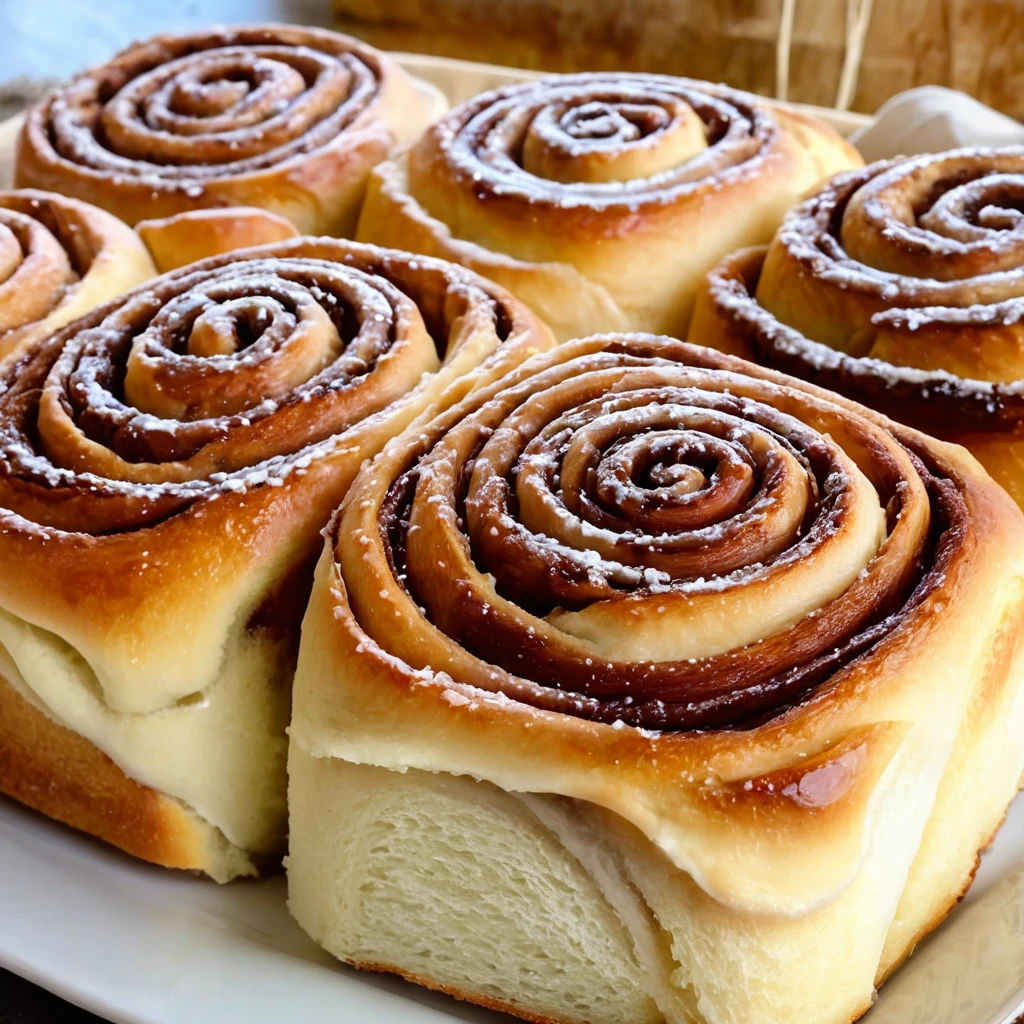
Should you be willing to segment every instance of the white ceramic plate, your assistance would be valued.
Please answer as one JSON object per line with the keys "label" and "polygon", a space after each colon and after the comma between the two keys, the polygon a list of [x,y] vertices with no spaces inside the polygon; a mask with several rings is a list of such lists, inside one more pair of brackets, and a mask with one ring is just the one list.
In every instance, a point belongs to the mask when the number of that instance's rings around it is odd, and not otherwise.
{"label": "white ceramic plate", "polygon": [[187,874],[150,867],[0,797],[0,965],[80,1006],[120,1024],[321,1024],[449,1024],[453,1021],[502,1024],[511,1018],[481,1010],[383,975],[360,973],[339,965],[305,936],[286,912],[284,878],[220,886]]}
{"label": "white ceramic plate", "polygon": [[[284,879],[219,886],[194,877],[147,866],[0,798],[0,964],[78,1005],[122,1024],[244,1024],[279,1024],[290,1019],[304,1024],[442,1024],[453,1021],[499,1024],[511,1018],[477,1009],[385,976],[356,972],[338,965],[311,942],[286,914]],[[1017,800],[967,899],[942,928],[954,935],[966,907],[1010,877],[1024,859],[1024,799]],[[868,1015],[865,1024],[891,1024],[886,1009],[888,985],[877,1008]],[[920,982],[922,1007],[934,985],[925,972]],[[908,988],[897,975],[892,987],[905,1002]],[[902,1013],[892,1024],[910,1024]],[[937,1024],[936,1016],[919,1018]]]}

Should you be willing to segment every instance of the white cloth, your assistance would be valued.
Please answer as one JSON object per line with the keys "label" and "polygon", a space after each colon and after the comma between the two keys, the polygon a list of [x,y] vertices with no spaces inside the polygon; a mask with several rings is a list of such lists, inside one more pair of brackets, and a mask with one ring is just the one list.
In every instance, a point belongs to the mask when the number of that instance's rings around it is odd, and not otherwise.
{"label": "white cloth", "polygon": [[986,106],[965,93],[938,86],[924,86],[896,94],[881,107],[870,124],[854,133],[850,138],[869,162],[887,157],[925,153],[970,146],[999,146],[1024,145],[1024,125]]}

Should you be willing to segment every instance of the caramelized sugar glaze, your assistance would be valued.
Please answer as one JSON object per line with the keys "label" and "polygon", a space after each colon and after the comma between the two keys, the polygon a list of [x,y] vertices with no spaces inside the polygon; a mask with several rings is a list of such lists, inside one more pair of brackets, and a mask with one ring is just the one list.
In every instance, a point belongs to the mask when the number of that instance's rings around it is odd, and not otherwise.
{"label": "caramelized sugar glaze", "polygon": [[[762,978],[781,959],[802,977],[794,1002],[832,1007],[842,986],[844,1020],[869,1006],[871,988],[955,902],[1018,785],[1021,759],[1018,729],[1024,517],[967,451],[900,425],[835,393],[709,348],[651,334],[607,334],[561,344],[389,443],[357,476],[327,538],[303,627],[290,736],[296,757],[470,777],[515,794],[555,796],[620,840],[633,825],[660,852],[651,860],[631,838],[628,849],[645,864],[630,876],[646,895],[653,864],[667,870],[659,920],[675,915],[675,936],[701,929],[699,946],[718,964],[725,949],[735,966],[722,999],[757,1001],[762,990],[734,978]],[[839,931],[860,938],[856,974],[822,983],[836,950],[819,939]],[[874,939],[865,943],[861,908],[869,903]],[[689,900],[684,875],[710,899]],[[752,962],[753,933],[765,938]]]}
{"label": "caramelized sugar glaze", "polygon": [[[165,275],[60,332],[5,368],[2,397],[4,507],[28,514],[34,522],[100,534],[162,518],[217,490],[240,494],[288,470],[291,455],[341,433],[373,412],[403,398],[438,368],[453,340],[460,346],[490,328],[495,348],[514,334],[519,340],[535,323],[520,309],[506,306],[499,290],[457,268],[341,241],[298,239],[293,243],[232,253]],[[61,488],[85,484],[82,501],[69,503]],[[258,481],[243,475],[253,466],[266,466]]]}

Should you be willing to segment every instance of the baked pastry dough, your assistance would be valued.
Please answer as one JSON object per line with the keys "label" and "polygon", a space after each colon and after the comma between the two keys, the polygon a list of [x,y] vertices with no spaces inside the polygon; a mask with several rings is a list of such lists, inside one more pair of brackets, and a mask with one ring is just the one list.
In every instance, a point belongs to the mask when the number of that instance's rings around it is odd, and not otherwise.
{"label": "baked pastry dough", "polygon": [[930,433],[966,445],[1017,501],[1024,505],[1024,248],[1020,210],[1024,149],[963,150],[883,162],[836,178],[789,213],[768,249],[737,252],[714,269],[702,287],[689,336],[692,341],[721,348],[828,387]]}
{"label": "baked pastry dough", "polygon": [[102,210],[88,204],[51,193],[28,189],[0,192],[0,357],[45,335],[153,276],[156,272],[145,246],[130,228]]}
{"label": "baked pastry dough", "polygon": [[290,221],[268,211],[250,207],[234,207],[223,209],[210,209],[184,212],[168,218],[157,218],[141,221],[135,229],[146,245],[159,271],[168,272],[210,256],[248,247],[283,241],[298,236],[298,232]]}
{"label": "baked pastry dough", "polygon": [[601,335],[542,354],[391,444],[358,476],[328,534],[303,628],[290,733],[290,909],[312,938],[350,964],[385,969],[535,1021],[846,1024],[869,1008],[874,987],[956,903],[1016,790],[1024,759],[1021,629],[1024,589],[1024,516],[965,450],[929,438],[829,393],[721,353],[650,335]]}
{"label": "baked pastry dough", "polygon": [[199,262],[161,277],[34,345],[0,370],[0,791],[156,863],[205,871],[219,880],[250,872],[281,854],[285,824],[285,731],[297,638],[322,529],[361,463],[431,403],[454,400],[552,342],[547,328],[499,287],[450,264],[328,239],[298,239]]}
{"label": "baked pastry dough", "polygon": [[213,29],[179,35],[163,35],[131,46],[105,64],[85,71],[47,97],[29,113],[19,140],[15,169],[16,184],[50,189],[94,203],[131,224],[192,209],[238,205],[265,207],[290,219],[303,233],[352,235],[369,168],[384,158],[395,144],[409,141],[446,108],[439,91],[413,79],[377,50],[337,33],[306,27],[270,24]]}
{"label": "baked pastry dough", "polygon": [[739,246],[768,241],[785,211],[809,188],[833,172],[862,164],[856,151],[824,124],[804,114],[722,86],[665,76],[620,73],[558,76],[496,90],[467,101],[429,128],[411,148],[379,166],[372,174],[356,237],[454,260],[497,280],[535,309],[562,340],[612,328],[685,332],[700,277],[719,259]]}

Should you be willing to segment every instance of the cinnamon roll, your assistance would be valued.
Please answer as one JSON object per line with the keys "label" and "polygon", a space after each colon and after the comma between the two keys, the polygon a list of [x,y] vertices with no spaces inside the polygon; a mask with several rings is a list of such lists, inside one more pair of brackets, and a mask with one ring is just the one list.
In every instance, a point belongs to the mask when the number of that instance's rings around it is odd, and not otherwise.
{"label": "cinnamon roll", "polygon": [[0,370],[0,791],[152,862],[206,872],[219,880],[252,872],[281,853],[285,824],[285,736],[298,631],[322,530],[361,463],[427,407],[457,400],[552,341],[547,328],[499,287],[451,264],[328,239],[299,238],[199,262],[161,277],[30,347]]}
{"label": "cinnamon roll", "polygon": [[287,217],[303,233],[352,235],[369,168],[384,158],[395,144],[412,140],[447,105],[438,90],[414,80],[377,50],[337,33],[305,27],[272,24],[212,29],[180,35],[163,35],[131,46],[105,64],[81,73],[30,111],[19,140],[14,173],[17,184],[50,189],[94,203],[131,224],[192,209],[237,205],[261,206]]}
{"label": "cinnamon roll", "polygon": [[739,246],[768,240],[785,212],[805,191],[831,173],[862,164],[855,150],[824,124],[801,113],[722,86],[659,75],[602,73],[552,77],[484,93],[448,113],[407,150],[373,171],[356,237],[451,259],[497,280],[535,309],[562,340],[606,329],[685,332],[699,279],[720,257]]}
{"label": "cinnamon roll", "polygon": [[51,193],[27,189],[0,192],[0,357],[43,336],[153,276],[156,272],[145,246],[131,229],[102,210],[79,201]]}
{"label": "cinnamon roll", "polygon": [[968,447],[1015,499],[1024,505],[1024,236],[1019,208],[1024,197],[1024,148],[962,150],[883,162],[837,177],[788,214],[768,249],[736,252],[712,271],[702,286],[689,339],[736,353],[835,390],[913,426]]}
{"label": "cinnamon roll", "polygon": [[875,986],[956,903],[1015,792],[1024,762],[1024,516],[967,452],[901,426],[828,392],[715,351],[652,335],[600,335],[541,354],[391,443],[359,475],[328,532],[303,629],[290,734],[290,909],[313,938],[346,962],[390,971],[534,1021],[845,1024],[869,1008]]}

